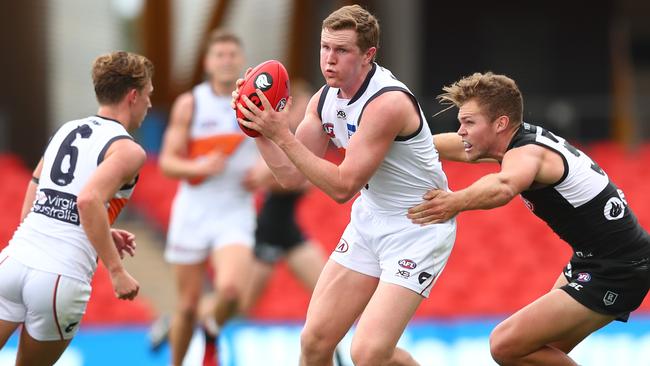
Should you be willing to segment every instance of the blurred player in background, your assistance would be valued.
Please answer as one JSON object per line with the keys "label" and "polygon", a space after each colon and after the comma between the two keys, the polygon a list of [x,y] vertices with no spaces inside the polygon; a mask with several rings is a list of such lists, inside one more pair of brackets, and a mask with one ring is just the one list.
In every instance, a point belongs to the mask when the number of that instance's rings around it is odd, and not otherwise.
{"label": "blurred player in background", "polygon": [[[251,188],[262,187],[266,189],[263,205],[257,217],[257,227],[255,233],[255,246],[254,250],[255,260],[249,275],[249,283],[242,300],[240,309],[243,314],[247,314],[255,304],[272,273],[274,265],[284,257],[287,261],[290,269],[308,291],[313,291],[320,273],[325,263],[325,257],[320,247],[308,239],[296,222],[296,213],[297,205],[307,187],[301,187],[295,190],[288,190],[279,185],[264,161],[260,159],[257,167],[248,178]],[[294,131],[303,116],[313,91],[305,81],[295,80],[290,83],[293,102],[290,119]]]}
{"label": "blurred player in background", "polygon": [[16,365],[52,365],[60,357],[77,331],[91,293],[91,280],[96,269],[98,256],[108,269],[116,296],[121,299],[131,300],[138,294],[139,284],[124,268],[121,262],[125,252],[133,256],[135,248],[134,236],[126,231],[109,228],[130,197],[137,181],[138,173],[146,158],[144,150],[132,138],[130,133],[139,128],[151,104],[153,64],[143,56],[125,52],[115,52],[98,57],[93,63],[92,76],[99,107],[97,115],[69,122],[61,126],[51,139],[27,189],[21,216],[23,220],[7,247],[0,255],[0,349],[20,323],[24,325],[20,338]]}
{"label": "blurred player in background", "polygon": [[[173,204],[165,254],[165,259],[173,265],[179,299],[171,322],[170,337],[173,365],[181,365],[191,339],[196,322],[208,260],[218,275],[214,279],[216,297],[207,314],[221,326],[236,313],[248,277],[241,273],[252,264],[252,248],[254,241],[255,215],[252,194],[243,182],[249,171],[259,158],[254,145],[240,130],[234,112],[230,106],[230,94],[243,70],[244,52],[239,37],[222,30],[215,30],[208,39],[204,61],[204,68],[208,79],[177,98],[172,108],[169,124],[165,133],[159,162],[163,173],[171,177],[182,179]],[[218,329],[207,330],[205,364],[210,366],[217,358],[214,336]]]}
{"label": "blurred player in background", "polygon": [[[274,111],[264,94],[257,91],[265,110],[260,110],[244,95],[237,106],[247,119],[239,122],[259,132],[264,136],[256,139],[258,148],[276,177],[285,186],[301,185],[307,179],[338,202],[348,201],[361,192],[353,204],[350,222],[321,274],[310,302],[305,326],[301,335],[301,365],[331,365],[333,350],[355,321],[359,318],[352,344],[351,355],[355,365],[418,365],[407,352],[396,347],[398,339],[445,265],[455,240],[456,226],[453,219],[441,224],[423,227],[413,224],[406,217],[407,209],[418,203],[426,191],[433,188],[447,190],[447,180],[437,156],[425,118],[414,95],[387,70],[374,62],[379,40],[379,26],[374,16],[359,5],[341,7],[323,20],[320,47],[320,67],[327,84],[311,98],[305,115],[294,137],[289,128],[291,103],[281,112]],[[347,152],[339,166],[322,158],[330,141]],[[238,90],[233,93],[233,105],[239,100]]]}
{"label": "blurred player in background", "polygon": [[432,224],[452,219],[461,211],[496,208],[504,205],[520,193],[526,205],[573,248],[573,256],[551,291],[499,324],[491,334],[490,345],[492,356],[500,365],[577,365],[567,354],[588,335],[614,320],[627,321],[630,313],[640,306],[650,287],[650,236],[638,223],[623,194],[596,163],[562,138],[543,128],[522,122],[523,98],[515,82],[504,75],[475,73],[444,88],[445,93],[438,97],[442,102],[459,108],[458,117],[460,124],[459,132],[433,136],[441,158],[460,161],[474,162],[480,159],[492,159],[502,164],[499,173],[486,175],[465,189],[454,192],[436,190],[427,193],[425,202],[410,210],[409,217],[417,224]]}

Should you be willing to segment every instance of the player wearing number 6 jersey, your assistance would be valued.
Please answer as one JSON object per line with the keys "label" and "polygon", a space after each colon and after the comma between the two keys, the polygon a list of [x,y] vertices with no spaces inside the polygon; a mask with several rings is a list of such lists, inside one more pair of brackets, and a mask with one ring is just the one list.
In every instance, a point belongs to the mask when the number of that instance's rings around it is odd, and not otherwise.
{"label": "player wearing number 6 jersey", "polygon": [[493,358],[501,365],[577,365],[567,354],[588,335],[614,320],[627,321],[629,314],[641,304],[650,287],[650,236],[638,223],[623,194],[596,163],[562,138],[543,128],[522,122],[523,99],[515,81],[503,75],[476,73],[444,88],[445,93],[439,97],[442,101],[459,107],[458,118],[461,124],[457,134],[434,135],[434,141],[442,158],[470,162],[485,158],[497,160],[501,165],[500,172],[486,175],[465,189],[455,192],[434,191],[427,193],[425,202],[410,210],[409,217],[421,224],[442,222],[452,218],[462,210],[488,209],[504,205],[520,193],[528,207],[572,247],[574,254],[564,272],[558,278],[552,290],[498,325],[490,337],[490,347]]}
{"label": "player wearing number 6 jersey", "polygon": [[146,158],[144,150],[133,141],[129,133],[139,128],[151,104],[153,64],[143,56],[125,52],[115,52],[98,57],[93,63],[92,73],[96,96],[100,105],[97,115],[65,123],[52,137],[27,189],[22,212],[22,222],[14,234],[7,248],[0,253],[0,348],[18,326],[23,323],[16,365],[53,365],[61,355],[76,332],[91,293],[91,281],[99,258],[109,270],[116,297],[131,300],[138,294],[139,284],[125,270],[120,260],[125,251],[133,256],[135,248],[134,235],[122,230],[110,229],[111,225],[130,196],[137,180],[137,174]]}

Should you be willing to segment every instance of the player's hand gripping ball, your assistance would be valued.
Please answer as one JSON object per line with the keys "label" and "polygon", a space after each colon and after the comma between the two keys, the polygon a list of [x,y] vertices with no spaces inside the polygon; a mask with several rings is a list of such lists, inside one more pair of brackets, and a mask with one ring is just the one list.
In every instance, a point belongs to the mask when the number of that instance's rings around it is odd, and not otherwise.
{"label": "player's hand gripping ball", "polygon": [[[289,79],[288,74],[284,66],[278,61],[274,60],[270,60],[262,63],[255,67],[247,76],[239,91],[239,96],[237,103],[245,104],[241,99],[241,95],[246,95],[256,106],[262,110],[264,109],[258,96],[254,90],[260,89],[264,94],[276,111],[281,111],[286,105],[289,94]],[[239,125],[243,132],[252,137],[258,137],[261,133],[240,124]],[[237,108],[236,113],[237,117],[246,120],[246,118]]]}

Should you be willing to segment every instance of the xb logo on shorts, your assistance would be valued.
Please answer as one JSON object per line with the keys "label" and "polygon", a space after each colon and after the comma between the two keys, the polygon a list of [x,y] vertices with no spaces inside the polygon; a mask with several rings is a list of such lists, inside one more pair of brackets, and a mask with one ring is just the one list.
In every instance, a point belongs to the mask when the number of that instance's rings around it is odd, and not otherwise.
{"label": "xb logo on shorts", "polygon": [[409,259],[402,259],[398,261],[399,266],[403,268],[410,269],[415,269],[417,266],[416,262],[413,261]]}
{"label": "xb logo on shorts", "polygon": [[270,89],[273,84],[273,81],[271,75],[265,72],[258,75],[255,80],[255,87],[263,91]]}
{"label": "xb logo on shorts", "polygon": [[613,305],[616,300],[618,296],[618,294],[608,290],[605,295],[603,299],[604,304],[607,306]]}
{"label": "xb logo on shorts", "polygon": [[398,269],[396,274],[395,275],[399,277],[401,277],[407,279],[410,277],[410,272],[409,272],[405,270]]}

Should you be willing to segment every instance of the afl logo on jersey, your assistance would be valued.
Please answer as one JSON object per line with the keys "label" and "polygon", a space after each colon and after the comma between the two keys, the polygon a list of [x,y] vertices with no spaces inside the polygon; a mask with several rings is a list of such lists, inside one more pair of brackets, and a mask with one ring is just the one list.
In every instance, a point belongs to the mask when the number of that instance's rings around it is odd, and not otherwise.
{"label": "afl logo on jersey", "polygon": [[263,91],[270,89],[273,84],[273,81],[271,75],[265,72],[258,75],[255,80],[255,87]]}
{"label": "afl logo on jersey", "polygon": [[606,202],[604,209],[604,215],[607,220],[617,220],[623,217],[625,210],[625,206],[623,202],[620,198],[616,197],[612,197]]}
{"label": "afl logo on jersey", "polygon": [[323,123],[323,129],[328,136],[332,138],[335,138],[334,127],[333,123],[329,123],[329,122],[327,123]]}

